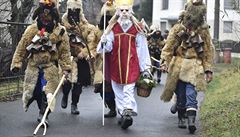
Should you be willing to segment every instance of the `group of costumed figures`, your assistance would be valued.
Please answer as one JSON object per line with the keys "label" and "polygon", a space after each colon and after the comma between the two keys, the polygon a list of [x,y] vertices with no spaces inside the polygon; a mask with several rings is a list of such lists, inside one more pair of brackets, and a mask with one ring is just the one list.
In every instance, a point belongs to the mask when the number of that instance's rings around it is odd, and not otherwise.
{"label": "group of costumed figures", "polygon": [[[99,93],[104,100],[106,105],[110,110],[104,117],[106,118],[115,117],[119,114],[120,118],[118,123],[122,129],[126,129],[133,124],[133,120],[132,116],[138,116],[137,103],[134,96],[136,88],[136,82],[142,77],[149,79],[153,79],[154,68],[158,70],[157,81],[160,82],[161,71],[167,72],[167,78],[163,93],[160,98],[166,102],[170,101],[175,92],[176,98],[176,110],[178,113],[179,122],[178,124],[179,128],[188,128],[191,134],[196,131],[195,120],[197,109],[197,91],[205,91],[206,83],[212,80],[213,47],[207,24],[205,20],[206,12],[206,7],[201,0],[190,0],[186,3],[184,11],[180,15],[179,20],[170,31],[167,39],[162,38],[160,30],[153,30],[150,34],[146,34],[144,27],[133,15],[133,0],[108,0],[103,6],[101,10],[101,17],[97,26],[90,24],[86,19],[83,13],[82,0],[67,0],[67,12],[60,18],[57,0],[40,0],[39,5],[31,18],[36,22],[27,27],[18,44],[12,60],[11,71],[16,73],[22,68],[23,62],[27,61],[25,73],[22,101],[24,110],[27,111],[31,103],[36,100],[39,108],[39,114],[37,121],[41,121],[48,104],[50,109],[44,122],[49,126],[48,115],[55,109],[55,99],[54,92],[58,86],[61,75],[65,75],[65,79],[62,85],[62,90],[63,94],[61,102],[61,106],[64,110],[68,105],[68,97],[71,90],[71,114],[76,115],[80,113],[77,106],[83,86],[94,85],[94,92]],[[151,55],[155,59],[151,63]],[[188,126],[184,120],[188,118]]]}

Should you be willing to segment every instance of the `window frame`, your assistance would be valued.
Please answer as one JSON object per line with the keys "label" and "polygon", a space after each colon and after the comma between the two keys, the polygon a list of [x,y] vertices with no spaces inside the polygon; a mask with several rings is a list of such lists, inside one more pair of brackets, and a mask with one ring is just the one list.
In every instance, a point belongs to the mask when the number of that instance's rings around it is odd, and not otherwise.
{"label": "window frame", "polygon": [[[233,21],[223,21],[223,33],[233,33]],[[230,24],[225,24],[227,23],[232,23]]]}

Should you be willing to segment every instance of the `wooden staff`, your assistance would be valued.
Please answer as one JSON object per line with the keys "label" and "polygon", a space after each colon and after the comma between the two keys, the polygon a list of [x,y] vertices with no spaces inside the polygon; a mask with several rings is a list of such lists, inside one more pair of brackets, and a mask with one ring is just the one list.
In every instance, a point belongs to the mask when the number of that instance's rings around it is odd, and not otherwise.
{"label": "wooden staff", "polygon": [[[102,43],[103,45],[103,85],[102,83],[103,87],[102,86],[103,91],[102,89],[103,95],[102,110],[103,110],[102,113],[102,123],[103,127],[104,125],[105,120],[104,117],[105,110],[104,112],[105,106],[105,47],[104,47],[106,43]],[[105,35],[106,25],[106,8],[104,8],[104,26],[103,35]]]}
{"label": "wooden staff", "polygon": [[47,115],[47,114],[50,109],[50,107],[54,99],[63,83],[65,79],[66,75],[63,75],[58,86],[57,87],[49,103],[48,104],[48,105],[45,111],[41,121],[35,129],[33,135],[37,135],[36,134],[41,126],[44,126],[44,129],[43,136],[45,136],[47,128],[47,124],[45,122]]}
{"label": "wooden staff", "polygon": [[[47,128],[47,124],[45,122],[48,112],[50,109],[51,104],[52,104],[54,99],[62,85],[66,77],[66,75],[64,74],[61,79],[55,91],[54,90],[54,94],[53,94],[51,99],[49,103],[48,104],[48,105],[45,111],[41,121],[35,129],[33,134],[34,136],[36,135],[38,131],[41,126],[44,126],[44,129],[43,136],[45,136]],[[72,62],[73,58],[71,55],[71,60]]]}

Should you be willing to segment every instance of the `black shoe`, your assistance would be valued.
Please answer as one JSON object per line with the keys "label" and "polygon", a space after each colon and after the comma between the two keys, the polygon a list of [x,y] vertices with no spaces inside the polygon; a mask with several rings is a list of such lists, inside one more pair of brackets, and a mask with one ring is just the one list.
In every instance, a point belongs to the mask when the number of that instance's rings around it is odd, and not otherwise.
{"label": "black shoe", "polygon": [[160,83],[162,81],[159,79],[157,79],[157,83]]}
{"label": "black shoe", "polygon": [[94,87],[94,93],[101,93],[102,91],[102,84],[101,83],[99,84],[95,84]]}
{"label": "black shoe", "polygon": [[37,119],[38,122],[40,123],[43,116],[43,114],[39,113],[39,115]]}
{"label": "black shoe", "polygon": [[117,113],[115,110],[111,110],[106,114],[104,116],[105,118],[109,118],[116,117]]}
{"label": "black shoe", "polygon": [[63,95],[61,102],[61,107],[65,109],[67,107],[68,101],[68,96]]}
{"label": "black shoe", "polygon": [[177,112],[177,105],[175,104],[173,104],[170,109],[170,111],[173,115],[174,114]]}
{"label": "black shoe", "polygon": [[80,112],[78,110],[77,105],[73,105],[72,103],[71,108],[71,114],[75,115],[79,115]]}
{"label": "black shoe", "polygon": [[124,116],[122,117],[121,126],[122,129],[126,129],[130,126],[132,125],[133,121],[132,117],[128,115],[126,116]]}

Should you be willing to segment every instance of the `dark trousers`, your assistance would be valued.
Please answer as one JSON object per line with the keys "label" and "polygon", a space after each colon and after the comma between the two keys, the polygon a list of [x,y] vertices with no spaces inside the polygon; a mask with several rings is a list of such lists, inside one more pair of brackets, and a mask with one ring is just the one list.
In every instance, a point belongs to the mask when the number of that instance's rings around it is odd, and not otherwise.
{"label": "dark trousers", "polygon": [[43,90],[43,86],[47,85],[46,84],[46,80],[44,78],[44,73],[42,69],[41,70],[40,68],[39,73],[36,85],[35,86],[33,93],[33,96],[29,101],[27,105],[28,107],[35,99],[37,102],[37,104],[41,114],[43,114],[45,110],[45,109],[47,106],[47,100],[46,95]]}
{"label": "dark trousers", "polygon": [[72,90],[72,103],[73,105],[77,105],[77,104],[79,101],[80,94],[82,93],[82,86],[78,83],[73,83],[72,85],[72,83],[68,81],[64,83],[63,88],[63,92],[64,96],[67,96],[68,97],[70,91]]}
{"label": "dark trousers", "polygon": [[197,109],[198,105],[197,107],[198,102],[196,98],[197,98],[197,91],[196,91],[194,86],[192,84],[184,82],[180,80],[179,80],[177,84],[176,90],[175,92],[177,96],[177,107],[181,109],[193,108]]}
{"label": "dark trousers", "polygon": [[[160,79],[161,79],[161,71],[159,69],[153,68],[151,73],[154,75],[154,74],[157,70],[157,78]],[[154,62],[153,60],[152,65],[158,68],[160,68],[160,63],[155,61]]]}
{"label": "dark trousers", "polygon": [[82,86],[87,86],[91,84],[91,77],[89,63],[84,59],[78,59],[77,64],[78,74],[77,83],[72,83],[68,81],[64,83],[63,88],[63,92],[64,96],[68,97],[70,91],[72,91],[72,104],[76,106],[79,101],[80,95],[82,92]]}

